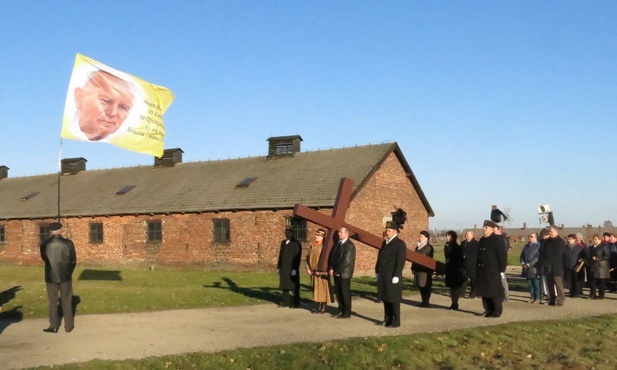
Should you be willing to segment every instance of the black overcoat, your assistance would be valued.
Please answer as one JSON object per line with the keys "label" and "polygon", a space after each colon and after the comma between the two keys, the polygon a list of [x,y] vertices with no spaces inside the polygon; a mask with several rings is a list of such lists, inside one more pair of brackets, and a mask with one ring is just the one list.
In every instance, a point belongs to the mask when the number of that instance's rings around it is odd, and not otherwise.
{"label": "black overcoat", "polygon": [[[384,302],[392,303],[401,302],[402,298],[402,275],[406,259],[406,254],[407,250],[405,242],[396,236],[388,243],[384,240],[378,253],[378,257],[375,268],[375,272],[378,276],[377,283],[377,288],[378,299]],[[395,284],[392,283],[392,277],[399,277],[399,282]]]}
{"label": "black overcoat", "polygon": [[507,255],[505,245],[502,237],[492,233],[489,237],[484,236],[480,239],[478,245],[478,249],[476,271],[476,282],[474,288],[474,294],[481,297],[490,298],[501,299],[504,293],[500,273],[505,272],[507,265]]}
{"label": "black overcoat", "polygon": [[[302,246],[299,241],[292,239],[287,244],[285,239],[281,243],[277,267],[279,271],[279,288],[283,290],[293,290],[299,283],[300,275],[299,270],[301,259]],[[292,270],[296,271],[295,276],[292,276]]]}
{"label": "black overcoat", "polygon": [[471,279],[476,279],[477,252],[478,254],[478,242],[475,238],[470,241],[465,240],[461,244],[463,250],[465,261],[465,265],[467,276]]}
{"label": "black overcoat", "polygon": [[462,247],[455,242],[451,243],[447,243],[444,247],[444,253],[446,261],[445,264],[445,286],[452,288],[457,288],[463,285],[467,280],[467,276],[465,266],[464,256]]}
{"label": "black overcoat", "polygon": [[552,238],[544,239],[540,252],[540,264],[543,268],[542,273],[546,275],[562,276],[564,273],[564,261],[566,257],[566,242],[560,237],[559,236]]}

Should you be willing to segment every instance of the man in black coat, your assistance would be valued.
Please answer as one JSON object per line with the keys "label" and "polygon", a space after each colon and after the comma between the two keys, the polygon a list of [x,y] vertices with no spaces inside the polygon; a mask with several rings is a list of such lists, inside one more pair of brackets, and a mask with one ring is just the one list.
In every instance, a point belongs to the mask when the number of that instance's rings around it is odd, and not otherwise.
{"label": "man in black coat", "polygon": [[47,329],[43,329],[44,332],[53,333],[57,333],[61,323],[61,321],[58,316],[58,294],[60,294],[60,298],[64,320],[65,332],[71,332],[74,327],[74,321],[72,305],[72,275],[76,266],[76,254],[74,244],[70,239],[62,237],[62,224],[58,222],[54,222],[49,225],[49,229],[52,235],[40,244],[40,254],[42,259],[45,263],[45,277],[49,308],[49,319],[50,325]]}
{"label": "man in black coat", "polygon": [[[290,227],[285,230],[285,238],[281,243],[277,266],[277,272],[279,276],[279,287],[282,291],[282,301],[279,306],[284,307],[297,308],[300,303],[300,285],[299,268],[301,260],[302,247],[300,242],[294,239],[293,231]],[[289,291],[293,289],[293,301],[291,300]]]}
{"label": "man in black coat", "polygon": [[549,299],[549,305],[554,306],[563,306],[565,299],[565,292],[563,284],[564,266],[564,261],[566,257],[566,246],[565,242],[559,235],[559,230],[557,226],[550,226],[549,231],[549,238],[544,240],[540,253],[540,265],[547,280],[547,288]]}
{"label": "man in black coat", "polygon": [[384,326],[396,328],[400,326],[400,305],[402,298],[402,274],[406,259],[406,254],[407,250],[405,242],[398,238],[398,224],[390,220],[386,225],[385,233],[387,238],[383,241],[381,248],[378,253],[378,257],[375,268],[375,272],[377,279],[377,288],[378,300],[382,301],[384,305]]}
{"label": "man in black coat", "polygon": [[329,257],[329,274],[334,277],[334,282],[337,301],[340,313],[337,317],[343,319],[351,317],[351,279],[353,275],[355,265],[356,251],[355,246],[349,238],[349,230],[345,227],[341,227],[338,232],[339,242],[333,248]]}
{"label": "man in black coat", "polygon": [[473,293],[476,277],[476,270],[478,247],[478,241],[474,237],[474,232],[468,230],[465,234],[465,240],[460,244],[463,249],[465,264],[465,269],[470,282],[470,298],[474,298],[475,296]]}
{"label": "man in black coat", "polygon": [[484,317],[501,317],[503,310],[503,306],[502,302],[504,293],[501,280],[505,273],[507,265],[507,256],[503,238],[495,234],[494,230],[497,224],[489,220],[485,220],[483,228],[483,232],[484,236],[479,240],[478,247],[476,270],[476,283],[474,289],[475,295],[482,297],[483,305],[486,311]]}

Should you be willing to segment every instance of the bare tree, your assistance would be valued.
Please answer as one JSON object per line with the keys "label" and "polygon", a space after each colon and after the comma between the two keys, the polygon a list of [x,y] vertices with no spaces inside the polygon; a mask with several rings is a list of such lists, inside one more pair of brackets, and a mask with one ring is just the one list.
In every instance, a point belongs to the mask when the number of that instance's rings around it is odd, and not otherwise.
{"label": "bare tree", "polygon": [[611,220],[605,220],[603,223],[603,227],[606,228],[613,228],[614,226]]}

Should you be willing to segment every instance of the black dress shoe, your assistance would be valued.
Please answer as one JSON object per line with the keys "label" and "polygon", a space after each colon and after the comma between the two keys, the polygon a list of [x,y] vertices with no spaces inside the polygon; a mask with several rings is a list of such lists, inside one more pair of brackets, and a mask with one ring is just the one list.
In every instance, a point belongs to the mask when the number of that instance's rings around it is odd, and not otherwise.
{"label": "black dress shoe", "polygon": [[50,327],[42,330],[45,332],[50,333],[56,333],[58,332],[58,328]]}
{"label": "black dress shoe", "polygon": [[65,328],[65,332],[69,333],[73,331],[74,327],[70,328]]}

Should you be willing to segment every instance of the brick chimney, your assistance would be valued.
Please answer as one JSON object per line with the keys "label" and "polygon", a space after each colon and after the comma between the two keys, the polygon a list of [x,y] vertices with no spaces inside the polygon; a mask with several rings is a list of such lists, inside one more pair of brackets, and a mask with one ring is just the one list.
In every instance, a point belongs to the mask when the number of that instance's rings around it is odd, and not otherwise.
{"label": "brick chimney", "polygon": [[269,142],[268,151],[268,158],[274,158],[294,156],[296,152],[300,152],[300,142],[303,140],[300,135],[293,135],[289,136],[271,137],[266,140]]}
{"label": "brick chimney", "polygon": [[170,149],[165,149],[163,154],[160,158],[158,157],[154,157],[154,167],[173,167],[177,164],[182,162],[182,156],[183,150],[179,148],[172,148]]}
{"label": "brick chimney", "polygon": [[87,160],[81,156],[77,158],[66,158],[61,160],[61,174],[68,174],[73,175],[86,170],[86,164]]}
{"label": "brick chimney", "polygon": [[1,167],[0,165],[0,180],[3,179],[8,178],[8,172],[9,168],[6,166],[2,165]]}

